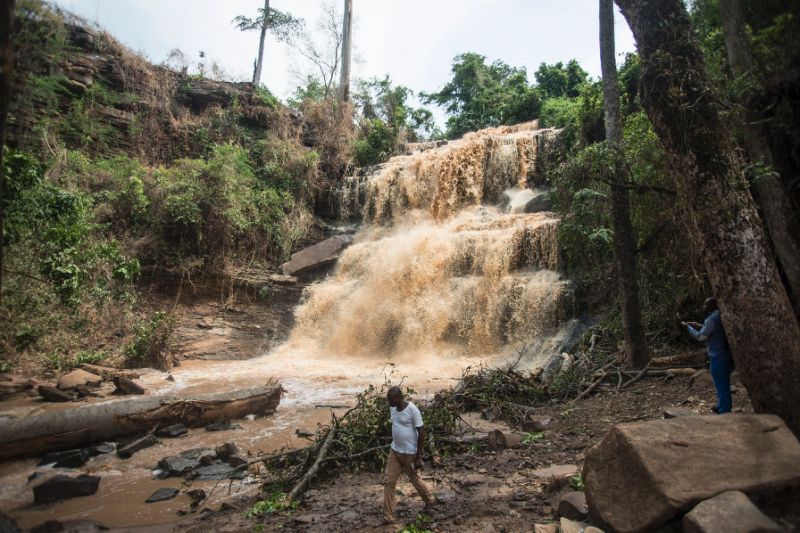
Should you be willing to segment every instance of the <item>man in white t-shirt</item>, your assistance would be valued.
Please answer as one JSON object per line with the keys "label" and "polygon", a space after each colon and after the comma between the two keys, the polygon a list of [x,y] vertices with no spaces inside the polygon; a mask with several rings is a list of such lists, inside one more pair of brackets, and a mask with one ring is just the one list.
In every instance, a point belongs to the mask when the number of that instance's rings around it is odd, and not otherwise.
{"label": "man in white t-shirt", "polygon": [[403,471],[407,474],[412,484],[425,503],[425,508],[433,507],[436,501],[415,470],[422,467],[422,451],[424,446],[425,430],[419,409],[412,403],[404,400],[402,391],[399,387],[393,386],[387,391],[387,398],[390,405],[390,412],[392,424],[392,441],[386,467],[384,486],[384,522],[389,523],[396,521],[395,508],[395,489],[397,480]]}

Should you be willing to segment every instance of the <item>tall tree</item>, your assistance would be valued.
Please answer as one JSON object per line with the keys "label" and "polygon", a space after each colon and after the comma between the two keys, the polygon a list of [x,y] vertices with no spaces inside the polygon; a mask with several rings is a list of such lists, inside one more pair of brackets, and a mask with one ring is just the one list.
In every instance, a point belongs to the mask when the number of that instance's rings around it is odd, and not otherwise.
{"label": "tall tree", "polygon": [[766,236],[742,170],[735,157],[733,142],[720,117],[719,104],[708,78],[706,67],[682,0],[616,0],[633,32],[641,59],[641,91],[642,103],[669,156],[673,168],[678,200],[686,214],[688,235],[703,258],[710,282],[717,297],[736,364],[755,410],[778,414],[796,434],[800,434],[800,344],[800,329],[767,242]]}
{"label": "tall tree", "polygon": [[271,8],[269,0],[264,0],[264,8],[259,8],[258,17],[252,18],[241,15],[234,18],[232,22],[236,27],[242,31],[260,30],[259,49],[254,68],[253,85],[259,85],[262,73],[265,42],[267,33],[271,32],[278,41],[286,41],[293,35],[299,32],[303,24],[302,19],[298,19],[288,13]]}
{"label": "tall tree", "polygon": [[621,310],[626,360],[629,368],[639,369],[644,367],[649,360],[649,352],[640,307],[636,260],[636,247],[633,228],[630,217],[630,203],[629,192],[623,183],[621,163],[622,151],[622,121],[615,55],[614,15],[613,0],[599,0],[599,18],[600,52],[603,87],[606,137],[616,164],[611,183],[611,214],[613,233],[614,256],[616,265],[618,289]]}
{"label": "tall tree", "polygon": [[6,0],[0,3],[0,302],[2,293],[3,267],[4,221],[5,187],[6,178],[5,174],[4,155],[6,124],[11,87],[11,76],[13,65],[13,51],[11,37],[15,0]]}
{"label": "tall tree", "polygon": [[753,182],[753,188],[774,250],[785,277],[796,312],[800,310],[800,237],[800,227],[795,210],[779,176],[775,171],[764,113],[750,102],[754,95],[754,60],[741,9],[741,0],[720,0],[719,7],[729,65],[734,76],[744,80],[745,91],[742,97],[744,108],[743,118],[744,126],[744,145],[750,163],[763,170]]}
{"label": "tall tree", "polygon": [[344,10],[342,28],[342,39],[341,70],[339,92],[339,100],[347,103],[350,99],[350,78],[351,62],[352,40],[352,0],[344,0]]}

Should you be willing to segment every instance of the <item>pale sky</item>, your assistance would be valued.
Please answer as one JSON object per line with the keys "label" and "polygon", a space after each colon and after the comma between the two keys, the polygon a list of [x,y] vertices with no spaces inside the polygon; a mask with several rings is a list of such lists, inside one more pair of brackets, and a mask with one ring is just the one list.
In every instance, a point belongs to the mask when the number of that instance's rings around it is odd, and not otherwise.
{"label": "pale sky", "polygon": [[[499,58],[511,66],[527,68],[529,81],[541,62],[553,63],[574,58],[596,79],[600,74],[598,39],[598,0],[353,0],[354,18],[353,42],[360,62],[353,66],[353,77],[390,76],[396,82],[416,91],[437,91],[449,80],[452,60],[459,53],[476,52],[485,55],[489,62]],[[236,80],[250,80],[258,42],[258,32],[239,32],[230,22],[238,14],[254,16],[263,0],[55,0],[56,4],[96,23],[126,45],[156,63],[162,62],[171,49],[178,48],[194,60],[201,49]],[[261,81],[282,100],[291,95],[295,85],[290,67],[302,59],[286,45],[268,38],[265,53],[265,69]],[[314,28],[320,13],[321,0],[272,0],[271,6],[305,19],[309,28]],[[635,50],[633,38],[623,17],[616,12],[616,45],[619,62],[623,53]],[[443,115],[437,112],[438,123]]]}

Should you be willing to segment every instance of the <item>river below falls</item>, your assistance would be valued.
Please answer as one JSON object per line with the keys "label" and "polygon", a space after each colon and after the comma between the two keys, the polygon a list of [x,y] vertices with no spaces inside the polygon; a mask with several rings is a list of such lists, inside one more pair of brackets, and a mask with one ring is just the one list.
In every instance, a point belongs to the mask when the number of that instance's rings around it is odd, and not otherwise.
{"label": "river below falls", "polygon": [[[265,356],[243,361],[185,360],[171,371],[174,381],[166,380],[163,372],[145,371],[139,380],[149,394],[191,395],[242,389],[277,380],[286,391],[275,413],[252,420],[244,419],[235,421],[243,429],[211,432],[198,428],[177,439],[160,438],[160,443],[137,453],[127,460],[119,459],[115,454],[99,455],[90,459],[81,469],[63,469],[37,465],[37,458],[0,463],[0,509],[18,521],[20,527],[27,529],[51,520],[92,520],[113,528],[148,527],[176,522],[179,510],[189,510],[190,499],[183,491],[173,500],[148,504],[144,500],[161,487],[184,488],[184,478],[157,479],[153,472],[159,459],[193,448],[204,447],[212,448],[227,441],[234,441],[243,453],[251,456],[273,452],[285,447],[303,447],[307,440],[296,435],[296,430],[313,433],[318,424],[330,421],[331,405],[352,407],[358,394],[370,385],[379,386],[385,382],[402,383],[414,389],[416,398],[423,399],[455,383],[467,367],[502,360],[502,356],[487,358],[462,356],[447,352],[408,354],[391,360],[320,353],[301,342],[289,343]],[[87,473],[103,477],[98,492],[92,496],[75,498],[48,505],[33,505],[32,486],[39,482],[27,480],[36,471],[47,475]],[[259,486],[257,478],[232,481],[193,481],[190,488],[201,488],[212,493],[206,504],[212,505],[238,493],[254,494]],[[27,399],[17,404],[3,405],[3,411],[18,416],[54,409],[65,409],[69,404],[45,404]],[[332,410],[341,415],[348,407],[337,407]]]}

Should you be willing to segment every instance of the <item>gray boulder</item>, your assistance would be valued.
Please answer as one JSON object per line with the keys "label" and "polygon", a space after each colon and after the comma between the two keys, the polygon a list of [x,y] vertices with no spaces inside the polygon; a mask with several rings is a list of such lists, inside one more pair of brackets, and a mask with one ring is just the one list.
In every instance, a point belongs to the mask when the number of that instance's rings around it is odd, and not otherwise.
{"label": "gray boulder", "polygon": [[539,212],[552,211],[553,206],[549,193],[543,193],[534,197],[526,203],[523,209],[525,213],[535,213]]}
{"label": "gray boulder", "polygon": [[690,512],[684,516],[682,523],[684,533],[757,533],[780,532],[785,530],[761,512],[744,493],[737,491],[728,491],[700,503]]}
{"label": "gray boulder", "polygon": [[600,443],[587,453],[583,471],[587,499],[592,516],[620,533],[631,533],[651,531],[705,499],[730,490],[740,490],[756,496],[800,483],[800,443],[779,417],[771,415],[728,415],[684,416],[671,419],[621,424],[613,427]]}
{"label": "gray boulder", "polygon": [[339,255],[352,241],[352,235],[336,235],[293,254],[288,262],[284,263],[281,267],[283,274],[287,276],[299,276],[320,269],[333,263],[338,259]]}

